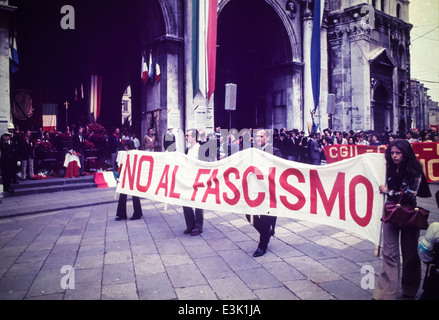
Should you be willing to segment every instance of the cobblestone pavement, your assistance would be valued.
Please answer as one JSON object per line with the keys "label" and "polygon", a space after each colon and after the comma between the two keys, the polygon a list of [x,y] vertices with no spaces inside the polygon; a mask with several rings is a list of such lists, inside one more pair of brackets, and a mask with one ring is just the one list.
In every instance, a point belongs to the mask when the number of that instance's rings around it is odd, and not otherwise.
{"label": "cobblestone pavement", "polygon": [[[49,194],[3,198],[0,207],[0,293],[0,299],[92,299],[96,300],[117,299],[146,299],[249,300],[253,299],[294,300],[320,300],[337,299],[370,300],[374,290],[361,288],[366,266],[377,275],[381,268],[381,259],[374,256],[374,245],[348,232],[327,226],[279,217],[275,236],[271,239],[267,253],[259,258],[251,257],[257,246],[259,236],[243,215],[205,210],[204,233],[195,237],[183,234],[185,225],[181,207],[169,205],[145,199],[141,201],[144,215],[142,220],[114,221],[117,203],[114,199],[114,189],[92,189],[78,191],[66,191]],[[420,204],[432,210],[430,221],[438,221],[438,209],[434,197],[420,200]],[[439,184],[432,184],[432,192],[439,190]],[[129,217],[132,210],[130,197],[128,203]]]}

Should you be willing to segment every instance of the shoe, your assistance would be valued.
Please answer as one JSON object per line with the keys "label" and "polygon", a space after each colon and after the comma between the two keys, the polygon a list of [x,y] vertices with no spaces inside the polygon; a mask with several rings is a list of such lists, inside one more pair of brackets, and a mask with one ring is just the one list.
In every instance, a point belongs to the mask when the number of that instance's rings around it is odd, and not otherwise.
{"label": "shoe", "polygon": [[185,230],[184,229],[184,234],[188,234],[192,233],[193,229],[189,229],[189,228]]}
{"label": "shoe", "polygon": [[115,220],[118,221],[125,220],[128,218],[126,217],[122,217],[116,216]]}
{"label": "shoe", "polygon": [[191,232],[191,236],[195,236],[200,235],[203,231],[199,229],[195,229]]}
{"label": "shoe", "polygon": [[266,249],[263,249],[259,248],[254,252],[253,257],[258,257],[262,256],[266,253]]}
{"label": "shoe", "polygon": [[137,220],[142,218],[143,216],[144,215],[134,216],[134,215],[129,219],[132,220]]}

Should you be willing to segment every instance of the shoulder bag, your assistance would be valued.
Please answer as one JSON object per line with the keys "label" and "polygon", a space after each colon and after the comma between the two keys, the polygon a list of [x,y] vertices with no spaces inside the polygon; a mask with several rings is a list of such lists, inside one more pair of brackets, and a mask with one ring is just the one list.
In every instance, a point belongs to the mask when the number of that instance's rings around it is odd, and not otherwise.
{"label": "shoulder bag", "polygon": [[401,205],[401,200],[404,193],[403,191],[397,203],[387,202],[385,204],[384,212],[383,216],[381,220],[386,223],[390,223],[399,227],[404,227],[420,229],[424,230],[428,228],[429,224],[428,223],[429,212],[430,211],[418,206],[412,207]]}

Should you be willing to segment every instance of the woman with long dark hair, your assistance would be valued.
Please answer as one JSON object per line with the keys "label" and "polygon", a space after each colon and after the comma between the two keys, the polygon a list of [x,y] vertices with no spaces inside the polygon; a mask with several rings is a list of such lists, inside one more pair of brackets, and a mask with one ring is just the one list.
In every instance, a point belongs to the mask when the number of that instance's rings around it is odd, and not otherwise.
{"label": "woman with long dark hair", "polygon": [[[399,281],[400,259],[400,244],[403,259],[401,283],[403,295],[406,297],[414,298],[418,291],[421,279],[421,265],[417,250],[419,234],[419,229],[406,227],[399,227],[390,223],[384,223],[383,230],[383,268],[378,280],[378,284],[373,296],[374,299],[396,299]],[[386,150],[385,156],[387,167],[386,179],[387,185],[383,185],[379,186],[380,192],[387,195],[387,201],[403,205],[412,207],[416,206],[416,196],[429,197],[431,194],[420,164],[417,160],[410,143],[406,140],[400,139],[396,139],[391,142]]]}

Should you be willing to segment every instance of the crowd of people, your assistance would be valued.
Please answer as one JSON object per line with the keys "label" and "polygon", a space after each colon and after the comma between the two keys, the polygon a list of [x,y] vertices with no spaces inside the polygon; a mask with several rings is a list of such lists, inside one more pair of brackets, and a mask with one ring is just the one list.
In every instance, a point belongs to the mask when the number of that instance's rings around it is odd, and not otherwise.
{"label": "crowd of people", "polygon": [[[323,130],[323,132],[306,134],[302,131],[296,129],[290,130],[283,128],[279,130],[275,128],[272,131],[273,138],[272,143],[274,147],[280,150],[282,158],[289,160],[318,165],[326,161],[323,147],[336,144],[357,145],[370,145],[374,146],[387,145],[394,140],[398,138],[407,139],[410,143],[419,142],[439,142],[439,134],[433,129],[421,131],[417,129],[412,130],[395,134],[386,131],[378,133],[372,131],[346,132],[334,131],[328,128]],[[251,128],[239,131],[235,129],[229,130],[216,127],[214,134],[206,135],[200,134],[199,140],[200,144],[208,143],[212,139],[216,139],[217,143],[217,151],[216,158],[211,156],[209,161],[220,160],[241,150],[254,146],[253,129]]]}
{"label": "crowd of people", "polygon": [[[105,169],[117,169],[116,158],[118,150],[124,150],[124,145],[127,140],[134,141],[133,149],[151,151],[176,151],[176,137],[171,127],[159,138],[153,127],[148,129],[144,137],[140,139],[130,130],[116,128],[110,133],[101,124],[90,124],[85,126],[73,125],[69,127],[63,132],[58,131],[44,132],[41,127],[38,131],[22,130],[10,123],[8,127],[8,133],[0,137],[5,150],[1,152],[11,154],[8,161],[4,160],[12,171],[11,181],[17,182],[17,177],[22,180],[38,178],[39,172],[44,171],[48,174],[55,176],[62,175],[65,155],[70,151],[79,156],[80,162],[80,174],[85,175],[84,168],[85,155],[88,151],[97,153],[98,158],[104,161],[99,165]],[[328,128],[318,133],[307,134],[296,129],[290,130],[283,128],[279,130],[275,128],[271,130],[273,147],[277,148],[284,159],[317,165],[325,162],[325,154],[323,150],[325,146],[336,144],[380,145],[388,144],[397,137],[406,139],[410,142],[439,142],[439,133],[432,129],[428,130],[413,130],[396,135],[386,131],[378,133],[370,131],[350,132],[333,131]],[[209,148],[209,153],[204,155],[208,161],[220,160],[241,150],[254,146],[253,129],[231,130],[216,127],[214,133],[206,134],[202,131],[198,131],[197,140],[201,145],[208,143],[214,143],[216,154]],[[46,153],[51,153],[51,158],[57,160],[52,163],[45,161]],[[10,135],[8,149],[4,143],[6,135]],[[13,189],[7,186],[6,191]]]}
{"label": "crowd of people", "polygon": [[63,132],[57,130],[45,131],[41,128],[37,130],[23,130],[9,122],[7,130],[1,137],[0,142],[1,150],[1,170],[4,192],[14,193],[11,184],[18,184],[20,180],[45,178],[51,176],[64,176],[66,169],[64,165],[67,154],[73,154],[79,158],[79,175],[85,175],[85,161],[87,153],[94,153],[102,160],[100,166],[106,169],[115,167],[115,158],[118,150],[123,150],[126,141],[133,141],[135,149],[141,149],[141,144],[136,135],[128,130],[121,132],[117,127],[111,135],[101,124],[90,124],[85,126],[75,125],[70,126]]}

